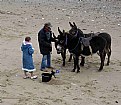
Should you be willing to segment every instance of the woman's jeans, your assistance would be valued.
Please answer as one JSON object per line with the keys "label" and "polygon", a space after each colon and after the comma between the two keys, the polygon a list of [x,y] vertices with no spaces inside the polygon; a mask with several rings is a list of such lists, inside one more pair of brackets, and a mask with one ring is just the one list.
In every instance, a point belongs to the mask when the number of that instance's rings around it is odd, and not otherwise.
{"label": "woman's jeans", "polygon": [[40,70],[43,70],[47,67],[51,67],[51,54],[50,53],[46,55],[43,55],[41,65]]}

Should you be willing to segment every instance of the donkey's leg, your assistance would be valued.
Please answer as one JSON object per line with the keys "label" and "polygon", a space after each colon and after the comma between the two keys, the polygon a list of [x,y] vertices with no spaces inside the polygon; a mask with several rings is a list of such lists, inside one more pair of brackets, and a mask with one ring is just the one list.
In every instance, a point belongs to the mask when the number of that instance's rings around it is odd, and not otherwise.
{"label": "donkey's leg", "polygon": [[74,55],[73,59],[74,57],[74,70],[73,68],[72,72],[75,72],[77,60],[76,62],[76,56]]}
{"label": "donkey's leg", "polygon": [[81,72],[80,71],[79,62],[79,56],[76,56],[76,61],[77,69],[77,73]]}
{"label": "donkey's leg", "polygon": [[108,66],[110,62],[111,50],[111,45],[108,50],[107,57],[108,55],[108,59],[107,64]]}
{"label": "donkey's leg", "polygon": [[66,53],[66,49],[65,48],[63,52],[61,52],[61,55],[63,60],[63,64],[61,65],[65,66]]}
{"label": "donkey's leg", "polygon": [[81,56],[81,61],[80,66],[84,66],[85,61],[85,57]]}
{"label": "donkey's leg", "polygon": [[100,67],[98,71],[102,71],[104,64],[106,53],[104,52],[98,52],[100,53],[100,57],[101,61]]}
{"label": "donkey's leg", "polygon": [[71,53],[68,61],[71,62],[72,58],[73,55]]}
{"label": "donkey's leg", "polygon": [[63,60],[63,64],[61,65],[65,66],[65,59],[64,54],[61,53],[62,59]]}

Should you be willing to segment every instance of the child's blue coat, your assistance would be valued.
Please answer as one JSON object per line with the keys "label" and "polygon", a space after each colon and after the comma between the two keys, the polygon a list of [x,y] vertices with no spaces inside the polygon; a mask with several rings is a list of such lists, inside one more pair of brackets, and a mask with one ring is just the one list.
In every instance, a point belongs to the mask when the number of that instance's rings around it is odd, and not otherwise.
{"label": "child's blue coat", "polygon": [[32,54],[34,53],[34,49],[33,49],[31,44],[25,44],[23,43],[21,47],[21,51],[23,52],[22,59],[23,66],[22,70],[29,71],[34,71],[35,70],[33,62]]}

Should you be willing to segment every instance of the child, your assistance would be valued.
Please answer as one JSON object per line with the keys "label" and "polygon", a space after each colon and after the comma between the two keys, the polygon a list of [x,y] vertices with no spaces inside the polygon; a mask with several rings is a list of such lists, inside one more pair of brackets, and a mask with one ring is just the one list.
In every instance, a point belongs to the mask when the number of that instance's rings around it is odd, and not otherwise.
{"label": "child", "polygon": [[[23,66],[22,70],[24,71],[24,76],[25,74],[24,79],[26,79],[28,78],[35,79],[38,77],[33,75],[33,71],[37,70],[34,68],[34,67],[32,55],[34,52],[34,48],[32,48],[31,38],[30,37],[26,37],[25,40],[26,41],[23,41],[21,48],[22,53],[23,51],[23,55],[22,60]],[[27,71],[28,72],[32,75],[30,77],[27,75]]]}

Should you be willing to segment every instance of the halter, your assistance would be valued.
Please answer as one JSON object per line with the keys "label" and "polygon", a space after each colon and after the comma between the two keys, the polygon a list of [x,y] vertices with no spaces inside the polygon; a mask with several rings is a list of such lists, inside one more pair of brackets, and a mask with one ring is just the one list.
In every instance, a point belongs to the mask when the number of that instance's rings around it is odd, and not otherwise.
{"label": "halter", "polygon": [[[78,33],[78,29],[76,33],[74,36],[73,36],[71,40],[76,37],[77,37]],[[67,45],[68,38],[66,34],[66,38],[65,45],[66,47]],[[67,31],[67,33],[68,33],[68,32]]]}
{"label": "halter", "polygon": [[[83,43],[79,40],[83,37],[79,37],[78,43],[77,44],[73,49],[69,50],[70,52],[76,49],[79,43]],[[68,40],[68,38],[66,34],[65,45],[66,46],[67,46]],[[71,40],[76,37],[77,37],[78,33],[78,29],[76,33],[71,39]],[[68,33],[68,32],[67,31],[67,33]]]}
{"label": "halter", "polygon": [[78,34],[78,28],[77,31],[75,35],[73,36],[77,36]]}
{"label": "halter", "polygon": [[78,33],[78,28],[77,31],[75,35],[73,36],[71,40],[75,37],[77,37]]}

